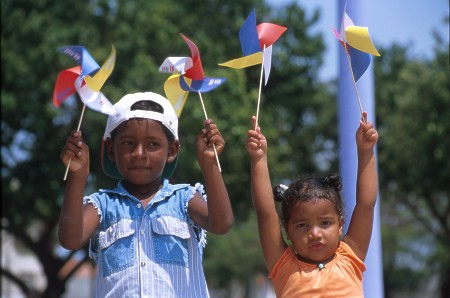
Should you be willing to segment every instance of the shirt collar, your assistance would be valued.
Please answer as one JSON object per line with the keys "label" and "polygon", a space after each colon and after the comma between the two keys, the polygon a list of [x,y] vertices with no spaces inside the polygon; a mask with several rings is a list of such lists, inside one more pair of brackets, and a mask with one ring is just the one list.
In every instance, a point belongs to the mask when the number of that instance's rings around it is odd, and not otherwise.
{"label": "shirt collar", "polygon": [[[173,185],[169,183],[168,179],[164,178],[163,181],[163,185],[161,189],[156,193],[154,199],[158,200],[158,201],[170,196],[176,191],[180,189],[184,188],[188,186],[188,184],[177,184]],[[114,194],[127,197],[134,198],[134,196],[129,193],[124,187],[121,179],[118,183],[116,188],[112,189],[100,189],[100,192]]]}

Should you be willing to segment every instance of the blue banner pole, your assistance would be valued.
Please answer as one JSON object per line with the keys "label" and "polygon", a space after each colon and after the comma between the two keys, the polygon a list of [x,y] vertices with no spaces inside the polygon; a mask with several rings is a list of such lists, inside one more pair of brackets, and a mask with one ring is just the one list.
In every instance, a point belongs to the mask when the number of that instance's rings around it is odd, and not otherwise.
{"label": "blue banner pole", "polygon": [[[343,194],[344,198],[346,222],[344,226],[344,233],[347,231],[349,220],[355,205],[356,191],[357,163],[357,154],[355,136],[355,132],[359,125],[359,121],[361,117],[358,101],[344,48],[339,45],[339,74],[338,115],[339,137],[339,154],[340,174],[343,180]],[[380,202],[380,195],[376,205],[374,220],[373,231],[369,249],[365,262],[367,270],[364,274],[364,279],[363,283],[364,291],[365,298],[383,298],[384,294],[381,238],[379,208]],[[356,26],[369,27],[369,34],[370,32],[371,0],[339,0],[338,11],[338,23],[336,28],[340,30],[342,15],[347,1],[347,13]],[[368,112],[368,121],[375,123],[374,84],[372,63],[357,83],[358,91],[364,111]]]}

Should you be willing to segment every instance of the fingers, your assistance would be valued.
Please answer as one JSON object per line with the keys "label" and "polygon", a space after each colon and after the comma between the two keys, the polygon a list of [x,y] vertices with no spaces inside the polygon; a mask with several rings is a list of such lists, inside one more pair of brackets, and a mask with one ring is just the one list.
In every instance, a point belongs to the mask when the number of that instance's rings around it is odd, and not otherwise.
{"label": "fingers", "polygon": [[60,156],[63,161],[65,162],[72,158],[81,157],[83,154],[83,146],[84,142],[83,140],[81,131],[72,131],[70,135],[68,136],[66,140],[66,144]]}
{"label": "fingers", "polygon": [[372,126],[368,129],[369,130],[363,131],[363,139],[364,141],[369,143],[373,143],[377,142],[378,138],[378,134],[374,127]]}
{"label": "fingers", "polygon": [[213,146],[214,143],[214,145],[223,147],[225,143],[225,142],[216,124],[211,119],[207,119],[204,123],[204,127],[202,130],[201,135],[203,143],[207,145],[208,146]]}
{"label": "fingers", "polygon": [[363,112],[362,116],[360,120],[360,124],[359,128],[360,132],[364,134],[364,133],[373,128],[373,123],[367,121],[367,112]]}
{"label": "fingers", "polygon": [[362,116],[360,120],[361,125],[362,124],[367,123],[367,113],[365,110],[362,114]]}
{"label": "fingers", "polygon": [[376,143],[378,140],[378,133],[373,124],[374,123],[369,122],[363,123],[361,122],[358,130],[358,134],[361,136],[361,140],[365,143],[372,144]]}

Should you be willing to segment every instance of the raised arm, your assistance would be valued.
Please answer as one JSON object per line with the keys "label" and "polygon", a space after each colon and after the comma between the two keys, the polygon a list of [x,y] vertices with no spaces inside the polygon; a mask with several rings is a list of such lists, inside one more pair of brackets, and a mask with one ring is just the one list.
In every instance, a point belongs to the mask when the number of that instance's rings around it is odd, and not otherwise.
{"label": "raised arm", "polygon": [[69,172],[67,182],[63,205],[61,211],[59,222],[58,236],[61,245],[67,249],[74,250],[81,248],[89,239],[94,233],[99,222],[99,218],[96,209],[90,204],[83,207],[83,199],[87,178],[89,174],[89,151],[88,147],[83,140],[80,131],[72,133],[67,139],[67,142],[60,156],[65,166],[70,162]]}
{"label": "raised arm", "polygon": [[230,230],[233,223],[233,214],[228,194],[215,154],[215,149],[217,153],[217,160],[224,147],[225,143],[216,125],[211,119],[206,119],[202,130],[197,136],[197,152],[198,162],[202,172],[204,179],[205,188],[207,196],[207,201],[206,203],[198,192],[189,203],[188,211],[193,221],[206,230],[215,234],[224,234]]}
{"label": "raised arm", "polygon": [[[252,200],[257,216],[259,236],[267,268],[270,272],[287,247],[283,238],[278,215],[276,211],[268,168],[267,153],[267,141],[265,137],[258,126],[256,130],[249,130],[247,135],[248,137],[246,147],[251,159],[251,184]],[[252,116],[252,127],[255,127],[256,122],[256,118]]]}
{"label": "raised arm", "polygon": [[356,133],[356,139],[358,158],[358,166],[356,192],[356,204],[352,216],[347,234],[343,240],[350,245],[358,257],[364,261],[367,253],[371,237],[373,225],[374,212],[377,196],[378,188],[378,184],[376,164],[374,148],[378,140],[378,134],[372,123],[367,123],[367,113],[363,112],[363,121],[360,121],[360,125]]}

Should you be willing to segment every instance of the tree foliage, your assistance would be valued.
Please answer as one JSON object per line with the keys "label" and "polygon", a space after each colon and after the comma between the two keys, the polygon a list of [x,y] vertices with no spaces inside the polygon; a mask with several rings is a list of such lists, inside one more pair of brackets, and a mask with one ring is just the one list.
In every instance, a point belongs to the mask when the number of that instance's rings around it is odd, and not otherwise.
{"label": "tree foliage", "polygon": [[[300,6],[292,4],[273,12],[260,0],[201,1],[103,0],[75,2],[42,0],[2,0],[1,5],[1,63],[2,217],[1,228],[34,253],[42,264],[48,285],[42,297],[59,297],[65,290],[65,284],[70,275],[62,279],[57,274],[73,253],[63,257],[57,254],[56,229],[65,186],[62,180],[64,168],[58,158],[68,132],[76,128],[81,110],[80,100],[74,96],[58,109],[51,104],[53,86],[59,71],[74,66],[73,61],[56,51],[59,46],[78,44],[87,48],[100,65],[105,60],[113,43],[117,51],[116,67],[101,91],[114,103],[127,93],[150,90],[163,94],[163,85],[167,76],[158,72],[159,65],[167,56],[187,56],[190,52],[178,33],[186,34],[199,47],[205,74],[212,77],[227,77],[227,83],[203,96],[208,116],[218,124],[227,144],[219,159],[236,218],[234,229],[225,236],[209,236],[204,262],[208,282],[215,287],[225,287],[234,279],[245,284],[254,272],[266,272],[257,237],[254,214],[251,207],[249,161],[244,144],[257,104],[260,68],[256,66],[241,70],[222,68],[216,64],[241,56],[238,31],[251,9],[256,8],[258,21],[274,22],[289,28],[274,46],[271,77],[267,86],[262,89],[259,122],[269,142],[269,162],[273,184],[309,173],[337,172],[335,83],[322,83],[317,79],[324,49],[322,37],[309,31],[319,17],[318,12],[308,17]],[[377,108],[377,125],[380,133],[379,156],[381,205],[383,212],[383,247],[386,292],[407,288],[410,284],[398,278],[399,274],[418,281],[428,276],[417,271],[440,272],[445,292],[445,280],[449,275],[449,199],[448,176],[450,169],[448,157],[449,103],[448,43],[438,42],[434,60],[420,61],[409,58],[405,49],[395,46],[384,51],[375,68]],[[203,180],[195,156],[195,135],[203,126],[204,116],[197,94],[190,94],[181,118],[179,133],[182,145],[178,166],[171,182],[193,183]],[[102,173],[100,166],[100,147],[106,116],[87,109],[81,126],[91,151],[91,172],[87,193],[117,184]],[[33,291],[17,276],[2,267],[2,276],[14,281],[29,295]]]}
{"label": "tree foliage", "polygon": [[377,111],[377,125],[381,137],[379,145],[380,191],[382,199],[383,239],[384,269],[387,298],[396,291],[413,290],[423,287],[427,280],[437,274],[440,278],[441,296],[445,297],[450,291],[448,281],[450,277],[450,189],[449,184],[450,162],[448,155],[450,151],[450,140],[447,135],[450,130],[450,112],[448,108],[450,104],[450,74],[448,70],[448,44],[436,34],[436,45],[433,59],[429,61],[419,60],[409,57],[406,48],[394,45],[384,51],[375,68]]}
{"label": "tree foliage", "polygon": [[[246,237],[251,232],[243,230],[245,219],[252,215],[249,185],[249,162],[244,145],[252,114],[256,113],[260,67],[237,70],[220,67],[216,64],[241,56],[238,34],[240,27],[252,8],[256,7],[258,20],[272,21],[289,27],[288,31],[275,45],[271,78],[262,93],[260,123],[272,144],[270,156],[274,179],[278,180],[295,175],[300,167],[313,172],[316,168],[313,157],[333,131],[321,129],[319,125],[331,121],[334,108],[328,91],[318,84],[316,78],[324,46],[320,36],[310,36],[308,29],[318,18],[317,14],[308,20],[300,7],[293,5],[278,15],[274,15],[262,1],[158,1],[134,0],[63,2],[44,0],[6,0],[1,2],[2,124],[2,229],[12,235],[37,256],[43,266],[48,285],[43,297],[58,297],[64,292],[67,278],[60,280],[58,273],[71,254],[63,258],[57,254],[56,228],[65,185],[62,180],[65,170],[58,158],[67,134],[77,126],[82,105],[75,96],[56,109],[51,102],[53,88],[58,72],[74,65],[74,61],[56,51],[60,46],[76,44],[85,46],[100,65],[104,62],[113,43],[117,51],[116,67],[101,91],[114,103],[127,93],[149,90],[163,94],[163,84],[167,76],[158,72],[159,65],[168,56],[189,56],[189,49],[177,33],[184,33],[199,47],[206,76],[227,77],[228,83],[213,91],[202,95],[209,117],[216,120],[226,140],[226,148],[220,158],[224,178],[228,188],[236,217],[236,234],[230,234],[231,239]],[[203,180],[195,156],[194,136],[203,126],[204,116],[197,94],[190,94],[180,121],[181,152],[177,170],[171,181],[192,183]],[[222,264],[217,258],[227,247],[221,238],[210,237],[210,249],[206,249],[205,264],[208,277],[214,284],[225,285],[238,270],[238,276],[249,276],[255,266],[260,268],[263,261],[259,254],[247,255],[244,247]],[[100,169],[100,147],[106,116],[87,109],[83,119],[82,130],[92,153],[91,172],[87,193],[102,187],[113,187],[117,182],[107,178]],[[253,265],[246,268],[231,267],[217,275],[231,261],[249,257]],[[17,281],[21,278],[2,267],[3,276]],[[257,239],[249,238],[245,241],[256,249],[259,245]],[[313,143],[304,140],[322,135],[323,130],[328,132]],[[21,284],[24,292],[30,294],[32,290]]]}

